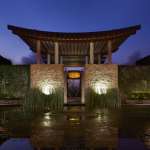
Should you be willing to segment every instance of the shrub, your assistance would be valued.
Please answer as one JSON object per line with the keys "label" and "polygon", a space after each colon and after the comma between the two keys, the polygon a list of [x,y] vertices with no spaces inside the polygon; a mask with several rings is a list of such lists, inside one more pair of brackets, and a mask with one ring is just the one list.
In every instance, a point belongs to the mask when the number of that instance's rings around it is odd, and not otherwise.
{"label": "shrub", "polygon": [[149,100],[150,98],[150,92],[148,91],[135,91],[137,92],[132,92],[128,94],[128,99],[137,100]]}
{"label": "shrub", "polygon": [[[119,66],[119,70],[118,74],[119,73],[118,77],[119,87],[120,92],[124,94],[122,95],[126,95],[126,96],[131,98],[130,94],[131,96],[133,92],[136,91],[149,91],[150,87],[150,76],[149,74],[150,70],[150,66]],[[131,97],[137,96],[135,95]]]}
{"label": "shrub", "polygon": [[30,82],[30,76],[29,78],[30,72],[30,67],[25,65],[26,66],[17,65],[19,66],[11,65],[1,65],[0,68],[0,92],[1,98],[5,98],[6,97],[11,98],[15,97],[16,98],[21,98],[25,96],[25,94],[29,88]]}

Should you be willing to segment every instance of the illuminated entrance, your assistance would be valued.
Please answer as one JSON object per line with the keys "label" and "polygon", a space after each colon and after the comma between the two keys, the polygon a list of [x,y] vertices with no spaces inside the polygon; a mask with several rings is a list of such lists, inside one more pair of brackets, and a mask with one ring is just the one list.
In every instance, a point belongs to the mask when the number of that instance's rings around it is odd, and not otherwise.
{"label": "illuminated entrance", "polygon": [[73,104],[71,105],[81,104],[82,102],[82,98],[84,93],[83,92],[83,81],[84,67],[65,67],[65,77],[66,91],[65,89],[66,93],[66,104]]}
{"label": "illuminated entrance", "polygon": [[78,71],[69,71],[67,75],[67,94],[68,104],[74,104],[81,103],[81,73]]}

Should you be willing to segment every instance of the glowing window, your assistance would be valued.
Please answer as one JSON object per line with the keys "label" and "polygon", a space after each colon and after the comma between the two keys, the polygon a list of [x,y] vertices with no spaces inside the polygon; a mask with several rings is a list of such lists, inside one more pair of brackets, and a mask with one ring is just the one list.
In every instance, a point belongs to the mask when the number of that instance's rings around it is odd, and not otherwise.
{"label": "glowing window", "polygon": [[80,72],[69,72],[68,74],[68,78],[75,79],[81,78],[80,77]]}

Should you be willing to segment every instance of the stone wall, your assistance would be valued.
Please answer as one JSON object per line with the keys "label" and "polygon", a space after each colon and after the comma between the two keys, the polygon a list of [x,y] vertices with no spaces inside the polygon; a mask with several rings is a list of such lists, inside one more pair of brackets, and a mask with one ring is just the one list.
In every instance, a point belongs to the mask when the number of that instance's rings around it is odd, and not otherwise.
{"label": "stone wall", "polygon": [[64,87],[64,65],[58,64],[34,64],[36,65],[31,65],[30,70],[31,76],[30,74],[31,82],[31,88],[39,88],[43,93],[48,94],[48,92],[50,92],[54,91],[54,90],[59,88],[60,90],[60,87],[63,91]]}
{"label": "stone wall", "polygon": [[85,93],[88,88],[92,88],[92,89],[96,90],[97,87],[102,88],[107,88],[105,89],[114,88],[118,88],[118,65],[112,64],[88,64],[86,65],[85,66]]}

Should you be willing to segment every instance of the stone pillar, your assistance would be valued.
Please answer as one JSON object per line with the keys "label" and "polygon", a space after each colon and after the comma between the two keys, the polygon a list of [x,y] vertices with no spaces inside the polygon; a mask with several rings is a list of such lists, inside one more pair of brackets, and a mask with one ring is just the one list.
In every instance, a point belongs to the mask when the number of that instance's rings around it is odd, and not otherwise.
{"label": "stone pillar", "polygon": [[58,42],[55,42],[55,64],[59,64],[59,46]]}
{"label": "stone pillar", "polygon": [[81,103],[84,104],[85,104],[85,79],[84,72],[81,72]]}
{"label": "stone pillar", "polygon": [[101,54],[98,54],[98,64],[101,64]]}
{"label": "stone pillar", "polygon": [[50,54],[47,54],[47,64],[51,64],[51,58]]}
{"label": "stone pillar", "polygon": [[85,64],[88,64],[88,56],[85,56]]}
{"label": "stone pillar", "polygon": [[67,104],[67,72],[64,72],[64,104]]}
{"label": "stone pillar", "polygon": [[39,40],[37,40],[36,47],[36,63],[39,64],[41,63],[41,41]]}
{"label": "stone pillar", "polygon": [[108,42],[108,63],[111,64],[112,64],[112,41],[110,39]]}
{"label": "stone pillar", "polygon": [[90,42],[90,62],[88,63],[93,64],[94,64],[94,43],[92,42]]}

